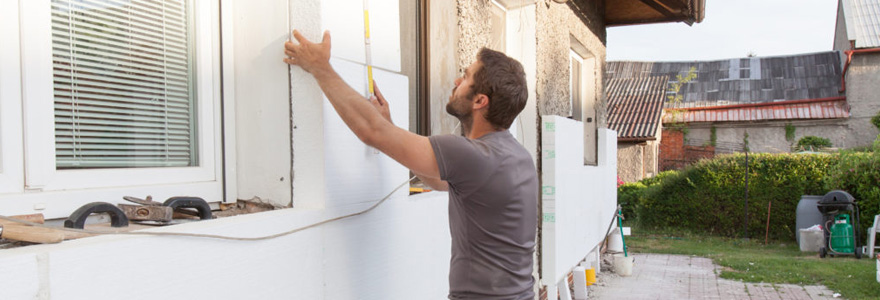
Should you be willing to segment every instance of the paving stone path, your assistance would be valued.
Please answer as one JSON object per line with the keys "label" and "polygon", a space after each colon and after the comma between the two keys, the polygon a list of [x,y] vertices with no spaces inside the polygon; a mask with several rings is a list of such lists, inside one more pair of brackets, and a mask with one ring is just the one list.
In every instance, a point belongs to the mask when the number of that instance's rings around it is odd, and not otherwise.
{"label": "paving stone path", "polygon": [[820,285],[803,286],[788,284],[747,283],[719,278],[721,267],[712,263],[711,259],[681,255],[645,254],[634,254],[633,274],[629,277],[622,277],[612,273],[609,268],[603,268],[596,285],[589,287],[589,299],[758,299],[833,299],[833,292]]}

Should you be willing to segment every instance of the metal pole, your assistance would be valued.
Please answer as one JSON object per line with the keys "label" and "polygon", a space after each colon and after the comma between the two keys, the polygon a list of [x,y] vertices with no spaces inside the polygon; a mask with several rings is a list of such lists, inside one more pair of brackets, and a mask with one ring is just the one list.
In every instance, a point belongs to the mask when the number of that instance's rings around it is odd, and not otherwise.
{"label": "metal pole", "polygon": [[745,200],[744,211],[745,218],[744,225],[744,239],[749,239],[748,230],[748,206],[749,184],[749,162],[748,149],[745,152],[745,161],[746,165],[745,172],[745,192],[744,196]]}

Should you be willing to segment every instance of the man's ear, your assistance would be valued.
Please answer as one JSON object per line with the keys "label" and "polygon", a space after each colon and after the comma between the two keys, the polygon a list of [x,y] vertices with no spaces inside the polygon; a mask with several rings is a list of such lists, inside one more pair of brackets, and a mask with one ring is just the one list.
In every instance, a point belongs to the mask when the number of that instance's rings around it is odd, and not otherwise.
{"label": "man's ear", "polygon": [[473,102],[473,110],[479,110],[488,107],[490,100],[486,95],[482,94],[477,94]]}

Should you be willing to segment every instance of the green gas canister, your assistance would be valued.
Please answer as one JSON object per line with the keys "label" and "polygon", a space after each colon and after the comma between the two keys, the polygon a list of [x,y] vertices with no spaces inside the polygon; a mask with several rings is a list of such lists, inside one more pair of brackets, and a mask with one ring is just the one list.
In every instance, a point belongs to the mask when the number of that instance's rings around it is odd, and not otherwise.
{"label": "green gas canister", "polygon": [[830,246],[832,251],[840,253],[853,253],[854,251],[853,227],[850,223],[850,214],[839,214],[834,218],[834,223],[830,228]]}

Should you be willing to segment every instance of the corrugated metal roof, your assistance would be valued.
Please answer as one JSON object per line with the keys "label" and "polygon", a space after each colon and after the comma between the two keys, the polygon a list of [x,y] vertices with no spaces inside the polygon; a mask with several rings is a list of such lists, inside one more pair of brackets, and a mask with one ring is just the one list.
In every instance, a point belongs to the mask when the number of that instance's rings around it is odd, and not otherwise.
{"label": "corrugated metal roof", "polygon": [[613,79],[606,81],[605,88],[608,106],[608,116],[607,123],[609,128],[618,132],[618,138],[631,139],[650,139],[655,137],[659,126],[667,88],[668,76],[652,76],[643,78],[623,79]]}
{"label": "corrugated metal roof", "polygon": [[804,119],[820,119],[843,118],[849,117],[849,110],[845,97],[831,97],[833,98],[785,101],[769,103],[722,106],[690,108],[674,111],[668,111],[663,119],[663,123],[684,122],[713,122],[736,121],[758,121]]}
{"label": "corrugated metal roof", "polygon": [[812,99],[840,96],[841,68],[839,51],[772,57],[750,57],[708,61],[678,62],[643,62],[625,61],[607,62],[605,79],[641,77],[665,75],[674,81],[676,75],[686,76],[691,66],[696,69],[697,78],[682,87],[680,92],[683,98],[677,107],[697,107],[770,102],[785,100]]}
{"label": "corrugated metal roof", "polygon": [[846,25],[847,35],[850,40],[855,40],[855,48],[871,48],[880,47],[880,0],[842,0],[842,3]]}

